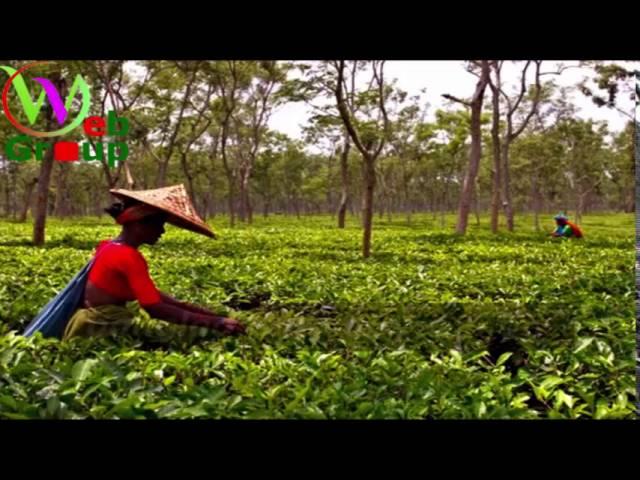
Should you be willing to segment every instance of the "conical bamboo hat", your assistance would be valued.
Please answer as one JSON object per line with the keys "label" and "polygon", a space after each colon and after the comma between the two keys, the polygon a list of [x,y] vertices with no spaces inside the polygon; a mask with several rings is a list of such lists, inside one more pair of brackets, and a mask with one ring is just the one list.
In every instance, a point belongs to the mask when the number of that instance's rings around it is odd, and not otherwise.
{"label": "conical bamboo hat", "polygon": [[168,214],[167,222],[178,227],[208,236],[215,239],[215,234],[210,228],[198,215],[189,197],[183,184],[180,184],[162,188],[147,190],[141,190],[111,189],[110,193],[121,199],[130,198],[152,206]]}

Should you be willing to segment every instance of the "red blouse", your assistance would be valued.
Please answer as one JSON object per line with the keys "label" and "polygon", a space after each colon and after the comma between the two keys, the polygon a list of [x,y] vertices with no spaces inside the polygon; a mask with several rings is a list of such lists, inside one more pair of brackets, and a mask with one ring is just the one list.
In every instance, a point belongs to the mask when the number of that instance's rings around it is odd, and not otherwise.
{"label": "red blouse", "polygon": [[96,252],[97,257],[92,266],[88,279],[95,285],[109,294],[125,301],[137,300],[143,306],[157,303],[161,301],[160,293],[150,277],[146,261],[138,250],[128,245],[120,243],[113,243],[107,240],[103,240],[98,245]]}

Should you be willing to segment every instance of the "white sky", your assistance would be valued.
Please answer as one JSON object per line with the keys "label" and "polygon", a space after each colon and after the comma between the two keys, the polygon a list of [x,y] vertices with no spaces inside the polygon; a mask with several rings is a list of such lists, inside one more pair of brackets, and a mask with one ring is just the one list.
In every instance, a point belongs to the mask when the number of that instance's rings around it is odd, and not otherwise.
{"label": "white sky", "polygon": [[[421,89],[426,88],[426,94],[422,96],[422,106],[426,102],[429,106],[425,120],[433,120],[437,109],[444,108],[448,101],[440,96],[446,93],[462,98],[471,97],[478,78],[464,70],[464,62],[458,61],[386,61],[385,66],[385,79],[398,78],[397,86],[408,92],[409,96],[418,95]],[[307,123],[311,109],[304,102],[285,104],[271,115],[269,126],[293,138],[301,138],[301,127]],[[578,91],[574,91],[572,98],[578,108],[578,115],[584,119],[603,120],[608,122],[610,131],[618,132],[624,128],[629,118],[614,110],[603,107],[599,108],[588,98]],[[545,76],[543,81],[554,79],[559,86],[573,86],[588,75],[589,69],[568,69],[558,76]],[[519,81],[520,70],[524,65],[521,61],[513,67],[511,62],[505,62],[501,79],[509,92],[511,85]],[[628,112],[632,113],[635,107],[634,102],[621,94],[618,101],[621,108]],[[541,71],[555,70],[556,61],[547,61],[542,64]],[[628,67],[633,66],[637,69],[640,64],[636,62],[616,62]],[[565,65],[578,65],[576,61],[566,61]],[[532,82],[533,65],[528,70]]]}

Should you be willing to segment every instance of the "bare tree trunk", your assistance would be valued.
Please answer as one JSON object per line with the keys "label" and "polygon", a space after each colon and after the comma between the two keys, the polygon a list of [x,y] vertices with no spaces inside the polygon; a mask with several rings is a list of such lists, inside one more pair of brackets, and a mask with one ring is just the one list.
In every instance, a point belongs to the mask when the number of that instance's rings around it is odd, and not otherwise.
{"label": "bare tree trunk", "polygon": [[504,203],[505,215],[507,222],[507,228],[510,233],[514,230],[514,217],[510,185],[509,160],[510,141],[506,140],[503,145],[502,155],[503,159],[503,169],[502,174],[504,182]]}
{"label": "bare tree trunk", "polygon": [[497,78],[496,85],[491,84],[492,94],[493,113],[492,122],[492,132],[493,168],[491,172],[492,182],[491,219],[491,231],[497,234],[499,223],[499,213],[501,197],[501,167],[500,169],[501,159],[500,132],[499,126],[500,118],[499,89],[499,73],[497,73]]}
{"label": "bare tree trunk", "polygon": [[38,180],[37,178],[33,178],[32,180],[25,185],[25,189],[24,202],[22,210],[19,217],[18,221],[22,223],[26,222],[28,212],[31,202],[33,190],[37,184]]}
{"label": "bare tree trunk", "polygon": [[235,224],[235,182],[233,177],[230,173],[228,176],[227,174],[229,192],[228,193],[228,207],[230,218],[230,225],[232,228]]}
{"label": "bare tree trunk", "polygon": [[228,188],[228,208],[230,219],[230,226],[234,228],[235,222],[235,201],[236,203],[235,195],[235,176],[233,170],[229,165],[227,157],[226,144],[227,139],[226,132],[226,127],[223,126],[223,131],[221,145],[221,150],[224,170],[227,178]]}
{"label": "bare tree trunk", "polygon": [[432,219],[434,222],[437,218],[438,210],[439,210],[437,196],[434,188],[433,190],[432,188],[430,203],[431,201],[431,207]]}
{"label": "bare tree trunk", "polygon": [[248,176],[245,180],[243,188],[244,190],[244,203],[247,216],[247,223],[252,225],[253,219],[253,211],[250,194],[249,179]]}
{"label": "bare tree trunk", "polygon": [[252,220],[251,208],[249,196],[249,181],[250,171],[247,166],[240,171],[239,194],[239,205],[238,216],[240,221],[249,223],[250,224]]}
{"label": "bare tree trunk", "polygon": [[202,219],[206,222],[209,216],[211,199],[210,196],[210,192],[209,190],[205,190],[202,197]]}
{"label": "bare tree trunk", "polygon": [[9,219],[11,209],[10,204],[10,178],[8,172],[6,173],[6,177],[5,190],[4,188],[5,194],[5,206],[4,204],[5,212],[5,217]]}
{"label": "bare tree trunk", "polygon": [[476,225],[480,227],[480,222],[479,205],[478,196],[477,185],[475,189],[474,187],[474,209],[476,220]]}
{"label": "bare tree trunk", "polygon": [[94,195],[93,198],[93,214],[100,217],[102,209],[100,195]]}
{"label": "bare tree trunk", "polygon": [[524,117],[519,127],[514,127],[513,116],[517,110],[527,91],[526,78],[526,72],[532,61],[527,61],[521,75],[521,86],[519,94],[517,98],[513,103],[505,93],[508,106],[507,117],[507,133],[503,141],[502,148],[502,165],[503,169],[502,173],[504,181],[504,205],[508,231],[512,232],[514,229],[514,215],[510,185],[509,158],[510,145],[523,131],[536,111],[540,100],[541,89],[540,74],[541,60],[535,60],[535,91],[529,111]]}
{"label": "bare tree trunk", "polygon": [[626,197],[626,199],[624,207],[624,212],[627,213],[633,213],[635,210],[635,198],[633,192],[629,192],[629,193]]}
{"label": "bare tree trunk", "polygon": [[348,157],[350,149],[350,143],[348,134],[345,130],[344,145],[341,154],[340,160],[341,176],[342,182],[341,189],[341,197],[338,212],[338,228],[345,228],[345,222],[348,199]]}
{"label": "bare tree trunk", "polygon": [[481,72],[472,101],[466,104],[471,107],[471,145],[469,161],[469,166],[464,180],[460,198],[458,220],[455,231],[459,234],[465,234],[467,227],[470,208],[481,156],[482,145],[481,130],[481,115],[485,89],[489,79],[489,62],[484,59],[481,63]]}
{"label": "bare tree trunk", "polygon": [[363,255],[366,259],[370,256],[371,248],[372,226],[373,214],[373,197],[376,181],[375,174],[374,159],[365,157],[364,159],[365,165],[365,189],[363,203],[363,222],[364,226],[363,239]]}
{"label": "bare tree trunk", "polygon": [[67,182],[69,171],[69,165],[62,163],[58,163],[58,172],[56,186],[56,195],[55,200],[54,215],[58,217],[66,217],[69,213],[69,194]]}
{"label": "bare tree trunk", "polygon": [[11,193],[11,216],[14,221],[17,217],[18,203],[17,197],[18,183],[18,165],[13,165],[10,171],[11,177],[11,186],[12,184]]}
{"label": "bare tree trunk", "polygon": [[296,217],[296,218],[300,219],[300,213],[298,200],[296,195],[289,194],[289,204],[291,208],[289,209],[289,213],[295,213]]}
{"label": "bare tree trunk", "polygon": [[376,179],[375,162],[383,150],[389,134],[389,121],[385,105],[383,71],[384,61],[379,62],[373,61],[373,77],[370,83],[377,82],[378,90],[378,105],[384,124],[384,134],[375,147],[373,140],[363,143],[351,117],[343,96],[343,85],[345,61],[336,62],[338,73],[335,91],[338,109],[344,125],[357,148],[362,155],[364,179],[364,187],[363,197],[364,201],[363,210],[363,258],[369,258],[371,250],[372,222],[373,218],[373,202]]}
{"label": "bare tree trunk", "polygon": [[588,192],[583,192],[580,190],[578,190],[576,210],[576,216],[575,220],[578,225],[581,221],[582,217],[584,211],[585,199]]}
{"label": "bare tree trunk", "polygon": [[536,232],[540,231],[539,215],[540,213],[540,195],[538,185],[538,181],[537,174],[534,174],[532,181],[532,188],[534,219],[534,228]]}
{"label": "bare tree trunk", "polygon": [[409,179],[406,173],[406,168],[403,161],[402,166],[402,173],[404,196],[404,208],[406,216],[407,223],[411,224],[412,205],[410,205],[409,183]]}
{"label": "bare tree trunk", "polygon": [[125,171],[125,175],[127,187],[129,189],[135,189],[136,187],[136,182],[131,172],[129,165],[130,160],[127,160],[122,163],[123,168]]}
{"label": "bare tree trunk", "polygon": [[38,183],[33,234],[33,245],[40,246],[44,245],[46,220],[48,210],[49,186],[54,159],[53,156],[53,146],[51,145],[46,151],[42,161]]}
{"label": "bare tree trunk", "polygon": [[187,180],[188,194],[193,198],[195,194],[193,176],[190,171],[188,166],[187,157],[187,152],[181,152],[181,165],[185,176]]}
{"label": "bare tree trunk", "polygon": [[[32,240],[34,245],[39,246],[43,246],[45,239],[45,235],[46,219],[48,211],[49,193],[49,188],[53,166],[54,158],[53,142],[49,142],[49,147],[46,151],[42,161],[38,181],[37,196],[34,220],[33,236]],[[62,97],[66,97],[67,93],[66,84],[58,72],[51,75],[55,78],[53,81]],[[54,121],[53,117],[54,113],[52,107],[48,105],[45,111],[47,114],[46,129],[50,130]]]}
{"label": "bare tree trunk", "polygon": [[446,203],[446,199],[448,195],[448,189],[446,185],[442,195],[440,203],[440,226],[441,228],[445,228],[445,223]]}

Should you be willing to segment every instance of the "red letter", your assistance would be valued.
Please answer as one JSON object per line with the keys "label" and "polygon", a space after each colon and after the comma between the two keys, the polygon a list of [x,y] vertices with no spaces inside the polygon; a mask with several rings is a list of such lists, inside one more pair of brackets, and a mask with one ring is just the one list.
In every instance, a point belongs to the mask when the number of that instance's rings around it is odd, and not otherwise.
{"label": "red letter", "polygon": [[83,125],[86,134],[91,136],[100,137],[105,135],[105,128],[106,124],[104,119],[100,117],[96,116],[86,118]]}
{"label": "red letter", "polygon": [[58,142],[54,144],[54,160],[62,162],[77,161],[79,157],[79,145],[75,142]]}

